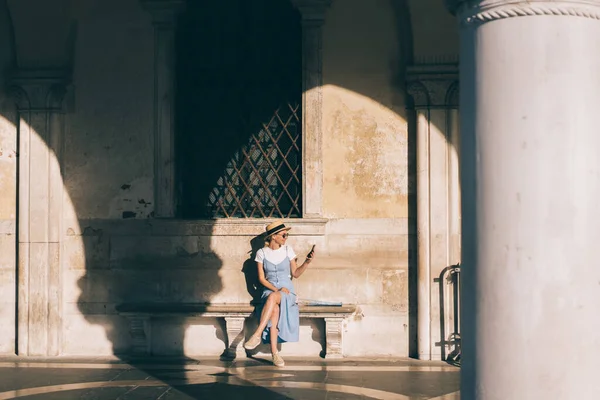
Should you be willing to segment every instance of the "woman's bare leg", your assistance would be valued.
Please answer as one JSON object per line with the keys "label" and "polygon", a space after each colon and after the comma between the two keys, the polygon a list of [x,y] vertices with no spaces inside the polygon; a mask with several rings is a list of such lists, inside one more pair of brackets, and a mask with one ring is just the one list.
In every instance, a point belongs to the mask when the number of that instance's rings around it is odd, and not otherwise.
{"label": "woman's bare leg", "polygon": [[281,294],[278,292],[274,292],[269,295],[265,304],[261,315],[261,319],[258,326],[256,330],[252,336],[260,336],[261,332],[267,327],[268,322],[271,318],[274,308],[279,306],[281,299]]}
{"label": "woman's bare leg", "polygon": [[273,355],[277,352],[278,334],[278,324],[280,312],[279,305],[276,305],[273,310],[270,320],[271,321],[270,336],[271,351]]}

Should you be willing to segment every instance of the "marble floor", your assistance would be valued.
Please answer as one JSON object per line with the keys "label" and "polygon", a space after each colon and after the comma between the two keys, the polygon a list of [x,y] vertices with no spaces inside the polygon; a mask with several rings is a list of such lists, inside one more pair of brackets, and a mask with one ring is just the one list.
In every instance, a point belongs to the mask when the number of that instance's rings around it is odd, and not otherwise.
{"label": "marble floor", "polygon": [[215,399],[224,400],[247,399],[275,400],[292,399],[334,399],[435,400],[459,400],[459,368],[440,362],[428,362],[406,359],[347,359],[336,361],[318,359],[286,358],[286,366],[278,369],[272,365],[269,358],[255,357],[226,361],[204,358],[179,360],[154,358],[136,360],[114,359],[62,359],[0,358],[0,399],[95,399],[99,400],[110,399],[159,399],[163,400],[196,399]]}

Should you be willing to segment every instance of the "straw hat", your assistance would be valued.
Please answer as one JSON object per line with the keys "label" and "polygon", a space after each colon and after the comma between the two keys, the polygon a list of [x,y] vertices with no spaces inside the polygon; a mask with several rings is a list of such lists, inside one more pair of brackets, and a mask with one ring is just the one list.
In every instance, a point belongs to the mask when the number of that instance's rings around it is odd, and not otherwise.
{"label": "straw hat", "polygon": [[279,232],[284,231],[288,231],[292,228],[290,227],[286,227],[282,220],[277,220],[267,225],[265,229],[265,237],[269,237]]}

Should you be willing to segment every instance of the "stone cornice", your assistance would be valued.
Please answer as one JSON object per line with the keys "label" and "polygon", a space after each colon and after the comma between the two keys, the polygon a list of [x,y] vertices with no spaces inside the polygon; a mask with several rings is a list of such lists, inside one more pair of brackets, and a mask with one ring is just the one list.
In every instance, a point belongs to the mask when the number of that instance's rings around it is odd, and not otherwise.
{"label": "stone cornice", "polygon": [[566,16],[590,18],[600,20],[600,1],[596,0],[564,0],[560,1],[544,0],[530,0],[526,1],[518,0],[446,0],[446,6],[453,14],[457,15],[460,21],[467,24],[483,23],[496,20],[515,17],[538,16]]}
{"label": "stone cornice", "polygon": [[458,107],[458,64],[428,64],[426,65],[415,65],[407,67],[407,91],[413,100],[413,106],[416,108],[454,108]]}
{"label": "stone cornice", "polygon": [[327,9],[331,6],[332,0],[291,0],[292,4],[300,11],[302,18],[303,22],[323,23]]}
{"label": "stone cornice", "polygon": [[19,69],[9,78],[9,89],[18,108],[22,110],[33,110],[44,111],[57,110],[61,109],[63,100],[70,77],[70,71],[59,69]]}
{"label": "stone cornice", "polygon": [[[265,226],[270,220],[256,218],[240,219],[185,220],[169,219],[131,219],[127,220],[117,219],[91,219],[65,220],[66,236],[95,236],[106,234],[113,236],[251,236],[261,235],[265,230]],[[323,218],[295,218],[293,219],[284,219],[284,223],[293,225],[293,236],[324,236],[329,219]]]}

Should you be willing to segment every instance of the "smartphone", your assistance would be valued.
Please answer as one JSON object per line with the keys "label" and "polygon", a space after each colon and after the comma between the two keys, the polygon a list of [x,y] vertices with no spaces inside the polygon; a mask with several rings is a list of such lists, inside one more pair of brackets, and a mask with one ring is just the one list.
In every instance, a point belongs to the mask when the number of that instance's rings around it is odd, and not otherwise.
{"label": "smartphone", "polygon": [[308,258],[312,258],[313,252],[315,248],[316,244],[313,244],[312,247],[307,256]]}

